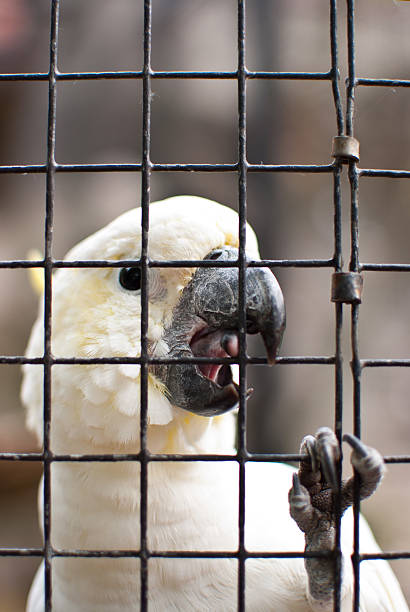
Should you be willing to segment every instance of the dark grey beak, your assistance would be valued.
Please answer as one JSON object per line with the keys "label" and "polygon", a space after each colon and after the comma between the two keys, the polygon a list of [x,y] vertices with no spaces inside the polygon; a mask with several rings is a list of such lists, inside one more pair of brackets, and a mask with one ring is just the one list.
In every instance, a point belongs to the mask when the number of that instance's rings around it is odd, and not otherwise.
{"label": "dark grey beak", "polygon": [[[207,357],[214,360],[228,357],[237,358],[239,353],[238,333],[239,327],[239,309],[238,305],[239,287],[238,267],[225,267],[211,268],[198,268],[188,285],[184,289],[179,302],[174,310],[171,324],[164,334],[164,339],[169,346],[169,357]],[[229,364],[189,364],[152,365],[153,372],[167,387],[171,402],[177,406],[203,416],[216,416],[234,408],[239,403],[239,388],[233,381]],[[285,310],[282,292],[276,279],[268,268],[252,268],[245,270],[245,300],[246,332],[252,334],[260,333],[266,349],[269,364],[274,364],[285,327]],[[204,259],[223,261],[238,261],[238,249],[226,247],[211,252]]]}

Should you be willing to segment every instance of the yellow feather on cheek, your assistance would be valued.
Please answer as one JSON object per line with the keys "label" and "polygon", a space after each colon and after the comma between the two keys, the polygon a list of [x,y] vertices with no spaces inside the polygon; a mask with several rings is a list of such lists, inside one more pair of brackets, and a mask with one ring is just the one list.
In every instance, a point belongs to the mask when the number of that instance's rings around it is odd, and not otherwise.
{"label": "yellow feather on cheek", "polygon": [[225,246],[230,246],[235,248],[239,248],[239,243],[238,236],[228,232],[225,235]]}
{"label": "yellow feather on cheek", "polygon": [[[28,269],[30,283],[34,291],[39,297],[43,294],[44,290],[44,273],[43,268],[33,268]],[[27,259],[30,261],[39,261],[43,259],[43,257],[40,251],[36,249],[30,249],[27,254]]]}

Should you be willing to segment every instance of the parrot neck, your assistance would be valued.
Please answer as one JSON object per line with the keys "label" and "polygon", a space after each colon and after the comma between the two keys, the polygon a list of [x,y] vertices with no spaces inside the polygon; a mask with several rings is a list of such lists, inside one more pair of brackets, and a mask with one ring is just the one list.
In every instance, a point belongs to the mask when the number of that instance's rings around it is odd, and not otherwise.
{"label": "parrot neck", "polygon": [[178,410],[175,414],[175,418],[165,426],[152,425],[148,427],[147,446],[150,451],[156,453],[182,453],[199,454],[203,453],[234,454],[235,430],[236,432],[235,417],[232,413],[211,418],[198,416],[183,410]]}
{"label": "parrot neck", "polygon": [[[109,406],[105,412],[111,412],[110,427],[106,428],[104,411],[97,411],[85,401],[81,402],[83,427],[78,427],[78,413],[67,409],[53,411],[52,420],[51,448],[54,453],[92,454],[117,453],[138,453],[140,449],[139,415],[122,415]],[[152,424],[149,419],[147,431],[147,450],[152,453],[201,454],[207,453],[224,454],[235,454],[236,415],[232,413],[210,418],[195,415],[185,410],[172,407],[172,419],[166,424]]]}

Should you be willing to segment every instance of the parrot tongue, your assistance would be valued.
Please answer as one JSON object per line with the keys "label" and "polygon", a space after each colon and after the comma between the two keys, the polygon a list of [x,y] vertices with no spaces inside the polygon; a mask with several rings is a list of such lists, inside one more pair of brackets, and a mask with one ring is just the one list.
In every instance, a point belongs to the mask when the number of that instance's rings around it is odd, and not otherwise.
{"label": "parrot tongue", "polygon": [[[206,328],[195,334],[190,344],[191,351],[195,357],[223,358],[236,357],[239,352],[239,344],[237,332],[230,330],[214,330]],[[221,386],[224,386],[232,381],[232,376],[230,366],[222,364],[213,364],[202,363],[197,365],[202,375]]]}

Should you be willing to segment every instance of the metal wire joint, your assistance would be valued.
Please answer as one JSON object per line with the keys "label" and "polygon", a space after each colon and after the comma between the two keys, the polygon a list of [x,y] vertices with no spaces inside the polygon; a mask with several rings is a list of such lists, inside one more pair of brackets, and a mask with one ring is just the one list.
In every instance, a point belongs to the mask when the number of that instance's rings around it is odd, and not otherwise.
{"label": "metal wire joint", "polygon": [[357,304],[361,304],[361,299],[363,284],[363,278],[360,273],[352,272],[335,272],[332,276],[331,301],[340,303]]}
{"label": "metal wire joint", "polygon": [[340,135],[333,137],[332,146],[332,155],[335,159],[339,159],[343,163],[348,163],[348,160],[359,161],[359,150],[360,144],[358,140],[351,136]]}

